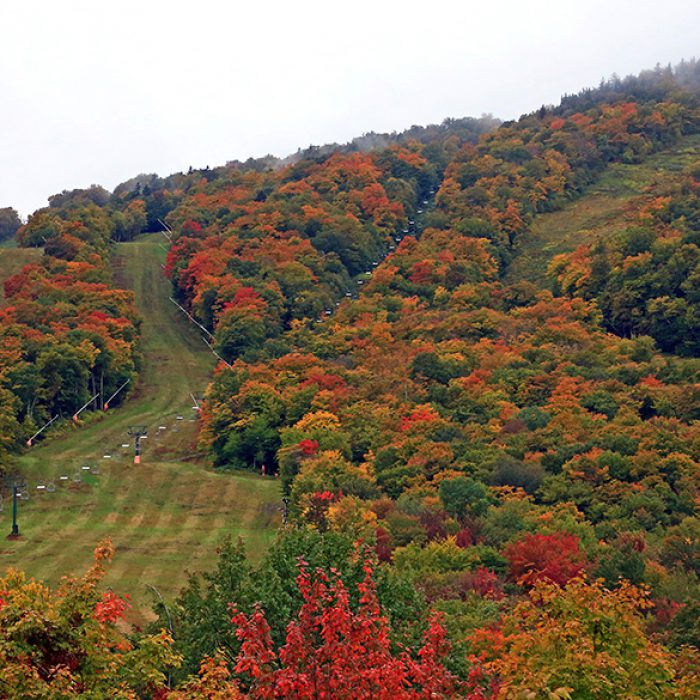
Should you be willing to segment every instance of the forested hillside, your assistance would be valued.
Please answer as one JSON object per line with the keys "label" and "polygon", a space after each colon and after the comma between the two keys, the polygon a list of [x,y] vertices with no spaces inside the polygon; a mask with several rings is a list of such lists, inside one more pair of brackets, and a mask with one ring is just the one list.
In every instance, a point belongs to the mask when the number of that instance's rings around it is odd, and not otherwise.
{"label": "forested hillside", "polygon": [[[302,151],[288,161],[251,161],[164,179],[137,177],[107,197],[97,188],[58,196],[18,231],[19,243],[44,246],[44,257],[5,282],[3,383],[13,446],[41,419],[74,409],[97,385],[117,386],[138,369],[137,320],[129,295],[109,285],[109,243],[162,227],[171,240],[164,269],[176,300],[191,314],[219,359],[201,408],[198,445],[211,469],[276,474],[290,519],[266,553],[250,561],[243,543],[222,542],[215,569],[190,575],[178,598],[158,601],[150,634],[122,637],[123,600],[97,586],[112,551],[104,545],[86,578],[67,581],[52,595],[13,572],[0,582],[0,655],[20,687],[36,692],[47,687],[103,690],[107,665],[126,697],[270,697],[688,698],[700,695],[699,407],[700,331],[700,64],[693,62],[602,84],[508,123],[460,121],[344,147]],[[27,609],[60,623],[60,635],[18,623]]]}
{"label": "forested hillside", "polygon": [[[113,287],[110,270],[110,247],[115,225],[108,212],[94,203],[67,202],[59,208],[36,213],[17,233],[17,244],[43,246],[43,254],[4,281],[5,302],[0,310],[0,417],[3,423],[0,458],[26,440],[56,415],[73,416],[93,398],[93,409],[102,408],[106,399],[135,375],[138,367],[138,319],[131,294]],[[15,255],[15,251],[7,250],[6,256]]]}

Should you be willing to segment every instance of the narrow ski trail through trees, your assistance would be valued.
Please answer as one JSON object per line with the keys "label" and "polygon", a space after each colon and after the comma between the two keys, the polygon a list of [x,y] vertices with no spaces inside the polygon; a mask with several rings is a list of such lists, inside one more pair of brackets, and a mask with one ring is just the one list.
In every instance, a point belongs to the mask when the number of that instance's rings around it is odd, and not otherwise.
{"label": "narrow ski trail through trees", "polygon": [[[20,469],[30,486],[30,500],[20,503],[19,522],[22,539],[5,543],[0,549],[0,571],[12,565],[55,585],[62,574],[82,571],[90,564],[92,549],[101,538],[112,537],[117,551],[105,583],[134,596],[132,618],[139,623],[147,619],[151,598],[145,586],[152,583],[166,597],[175,595],[186,579],[185,569],[192,571],[210,566],[216,558],[215,545],[226,534],[245,537],[252,554],[262,552],[279,523],[279,482],[246,473],[217,473],[205,468],[195,446],[196,425],[191,394],[203,393],[216,359],[179,310],[169,300],[170,288],[161,268],[165,255],[159,236],[150,234],[130,243],[118,244],[113,271],[118,285],[133,290],[143,319],[142,334],[143,367],[132,394],[122,407],[111,409],[103,417],[91,416],[79,427],[37,445],[20,457]],[[126,431],[133,425],[148,426],[148,436],[143,442],[142,464],[133,465],[133,444]],[[36,484],[55,484],[56,492],[37,491]],[[7,507],[0,523],[10,532]],[[79,473],[80,484],[72,480]]]}
{"label": "narrow ski trail through trees", "polygon": [[630,164],[620,163],[611,164],[583,194],[557,210],[540,214],[534,219],[529,232],[522,241],[506,273],[504,280],[509,285],[527,280],[547,288],[551,283],[547,275],[547,266],[556,254],[572,252],[579,245],[593,242],[597,239],[607,240],[634,224],[629,215],[629,209],[633,202],[647,192],[652,185],[673,177],[696,162],[700,148],[700,135],[692,135],[681,138],[672,147],[655,152],[639,163]]}

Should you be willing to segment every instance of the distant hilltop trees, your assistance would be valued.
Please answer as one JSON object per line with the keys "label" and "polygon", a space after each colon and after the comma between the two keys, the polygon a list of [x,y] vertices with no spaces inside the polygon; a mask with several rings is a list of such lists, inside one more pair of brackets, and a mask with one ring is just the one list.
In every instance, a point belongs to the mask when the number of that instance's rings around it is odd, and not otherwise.
{"label": "distant hilltop trees", "polygon": [[697,103],[700,89],[700,61],[694,58],[688,61],[684,60],[675,66],[668,65],[663,68],[659,63],[652,69],[643,71],[637,75],[631,75],[621,78],[616,74],[601,82],[597,88],[586,88],[575,94],[562,96],[560,105],[554,109],[554,113],[560,114],[586,110],[598,104],[609,103],[622,99],[641,101],[658,101],[671,98],[672,101]]}
{"label": "distant hilltop trees", "polygon": [[6,207],[4,208],[0,208],[0,241],[6,240],[12,238],[22,224],[17,212],[13,207]]}

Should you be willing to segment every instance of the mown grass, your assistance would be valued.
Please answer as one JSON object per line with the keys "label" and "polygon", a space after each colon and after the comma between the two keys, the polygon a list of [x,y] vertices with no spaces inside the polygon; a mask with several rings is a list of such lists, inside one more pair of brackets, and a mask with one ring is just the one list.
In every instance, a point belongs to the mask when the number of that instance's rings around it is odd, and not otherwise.
{"label": "mown grass", "polygon": [[525,279],[547,287],[547,264],[556,255],[574,250],[578,245],[603,237],[610,237],[630,226],[633,200],[645,193],[649,187],[676,174],[696,161],[700,152],[700,134],[682,139],[675,147],[657,153],[639,164],[615,164],[609,167],[581,198],[571,202],[559,211],[540,215],[533,222],[529,235],[522,243],[506,275],[506,284]]}
{"label": "mown grass", "polygon": [[[143,318],[144,365],[139,380],[125,405],[101,416],[93,415],[80,428],[65,427],[66,433],[29,449],[20,459],[21,470],[30,485],[30,500],[21,503],[19,520],[22,538],[0,546],[0,567],[14,566],[54,584],[65,574],[79,573],[89,566],[93,547],[104,537],[112,537],[117,552],[105,583],[118,591],[131,593],[133,601],[132,620],[142,622],[147,618],[151,600],[148,585],[155,585],[165,598],[174,596],[185,581],[186,572],[210,567],[215,561],[217,543],[226,535],[244,537],[253,556],[260,555],[274,536],[279,520],[279,482],[249,473],[218,473],[205,467],[196,449],[196,414],[190,394],[202,394],[214,364],[213,356],[180,312],[168,301],[169,286],[160,269],[165,253],[158,238],[151,236],[119,246],[114,277],[134,293]],[[149,429],[140,466],[133,464],[133,449],[127,431],[131,425],[145,425]],[[55,493],[35,489],[37,484],[55,484]],[[9,508],[4,511],[1,525],[9,531]],[[99,474],[81,469],[91,465]],[[73,475],[80,474],[81,483],[74,483]]]}

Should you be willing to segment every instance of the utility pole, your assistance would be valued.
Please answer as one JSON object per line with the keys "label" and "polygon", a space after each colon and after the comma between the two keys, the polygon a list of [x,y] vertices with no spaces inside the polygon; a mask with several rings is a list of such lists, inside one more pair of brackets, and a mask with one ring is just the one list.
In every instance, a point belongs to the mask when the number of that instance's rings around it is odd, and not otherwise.
{"label": "utility pole", "polygon": [[141,439],[147,436],[147,428],[144,426],[131,426],[127,433],[135,439],[134,452],[134,464],[140,464],[141,456]]}

